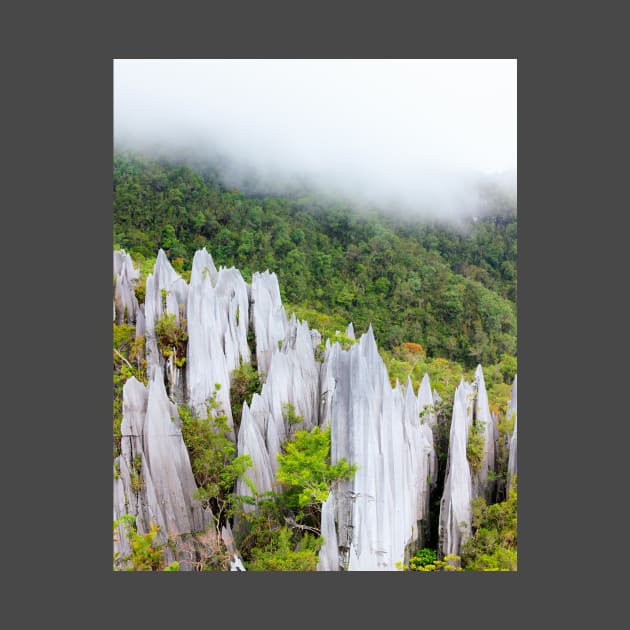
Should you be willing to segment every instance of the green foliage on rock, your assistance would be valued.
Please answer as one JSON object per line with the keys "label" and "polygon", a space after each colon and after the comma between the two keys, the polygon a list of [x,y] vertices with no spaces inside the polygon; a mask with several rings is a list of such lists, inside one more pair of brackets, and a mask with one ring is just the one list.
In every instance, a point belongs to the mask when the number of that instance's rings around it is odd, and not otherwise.
{"label": "green foliage on rock", "polygon": [[243,363],[240,367],[233,371],[231,376],[230,391],[230,402],[233,418],[236,425],[239,426],[244,402],[250,404],[254,393],[261,393],[262,385],[260,375],[256,369],[249,363]]}
{"label": "green foliage on rock", "polygon": [[[280,484],[279,491],[259,494],[254,487],[254,496],[242,502],[255,506],[255,511],[239,510],[238,515],[239,525],[236,537],[247,570],[316,571],[319,550],[324,541],[321,536],[321,506],[336,483],[352,477],[357,468],[343,459],[333,465],[330,461],[330,430],[316,427],[309,431],[298,431],[293,438],[283,444],[283,452],[278,455],[279,467],[276,478]],[[294,418],[302,420],[293,410]]]}
{"label": "green foliage on rock", "polygon": [[195,497],[211,509],[218,526],[232,516],[234,508],[234,488],[236,480],[243,475],[252,464],[250,455],[236,456],[236,446],[230,438],[230,429],[227,416],[223,413],[215,397],[219,387],[215,385],[215,391],[207,404],[208,413],[206,418],[201,418],[186,405],[179,405],[178,410],[181,423],[182,438],[188,450],[194,477],[198,487]]}
{"label": "green foliage on rock", "polygon": [[167,312],[157,319],[154,327],[159,349],[165,360],[174,355],[174,360],[176,365],[181,368],[185,364],[188,339],[188,333],[186,327],[186,321],[181,315],[178,322],[178,319],[174,313]]}
{"label": "green foliage on rock", "polygon": [[356,465],[352,465],[343,458],[335,464],[330,464],[330,427],[323,428],[316,426],[310,431],[298,431],[295,435],[293,440],[286,443],[283,450],[277,457],[279,464],[277,479],[286,486],[286,492],[289,499],[289,505],[294,508],[301,509],[314,504],[320,504],[326,500],[332,487],[341,480],[350,479],[356,471]]}
{"label": "green foliage on rock", "polygon": [[145,339],[144,335],[136,337],[135,332],[135,327],[126,324],[118,325],[114,323],[113,328],[113,458],[117,457],[120,453],[120,448],[122,413],[122,391],[124,384],[129,378],[134,377],[142,383],[147,384],[146,363],[144,352]]}
{"label": "green foliage on rock", "polygon": [[125,513],[121,518],[113,522],[114,536],[116,537],[118,528],[123,529],[131,547],[131,554],[122,557],[118,552],[114,553],[114,562],[113,567],[114,571],[179,571],[179,565],[176,561],[167,566],[163,559],[165,546],[156,544],[155,538],[159,530],[157,525],[151,524],[150,531],[143,534],[138,533],[136,526],[136,517]]}
{"label": "green foliage on rock", "polygon": [[466,456],[472,472],[477,473],[481,470],[481,466],[483,461],[485,445],[485,439],[483,423],[475,421],[469,429],[466,448]]}

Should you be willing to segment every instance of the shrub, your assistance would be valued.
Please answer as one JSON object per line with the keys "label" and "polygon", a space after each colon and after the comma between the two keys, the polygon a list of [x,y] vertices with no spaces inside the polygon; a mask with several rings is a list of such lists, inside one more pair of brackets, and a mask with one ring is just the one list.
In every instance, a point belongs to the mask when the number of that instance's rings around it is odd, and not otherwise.
{"label": "shrub", "polygon": [[114,571],[179,571],[179,565],[176,561],[165,567],[163,557],[164,547],[155,544],[155,539],[160,527],[152,523],[149,532],[142,534],[138,533],[136,526],[136,516],[125,514],[119,519],[113,522],[114,532],[120,527],[126,530],[126,535],[130,543],[131,553],[127,556],[120,556],[117,551],[114,555]]}
{"label": "shrub", "polygon": [[323,542],[322,537],[316,538],[307,532],[296,542],[294,533],[287,527],[282,527],[273,541],[263,548],[256,548],[252,550],[251,560],[247,563],[246,568],[252,571],[316,571],[319,550]]}
{"label": "shrub", "polygon": [[211,508],[218,525],[223,524],[226,518],[232,517],[234,505],[233,489],[237,478],[243,475],[252,464],[251,457],[247,455],[236,457],[236,447],[229,437],[230,429],[227,416],[223,414],[215,398],[220,387],[217,383],[214,393],[207,404],[208,410],[208,418],[201,418],[186,405],[180,405],[178,409],[181,422],[182,437],[189,453],[194,478],[198,486],[195,496],[203,505]]}
{"label": "shrub", "polygon": [[262,388],[262,383],[258,372],[250,363],[245,363],[232,372],[230,388],[230,402],[234,421],[238,429],[242,415],[243,402],[250,404],[254,393],[260,393]]}
{"label": "shrub", "polygon": [[480,471],[484,456],[485,440],[483,431],[484,423],[480,422],[475,422],[470,428],[467,441],[466,455],[473,473],[477,473]]}
{"label": "shrub", "polygon": [[316,426],[310,431],[303,430],[296,433],[293,441],[284,444],[284,452],[277,455],[279,466],[277,480],[286,485],[293,501],[293,507],[300,508],[325,501],[332,487],[341,480],[352,478],[357,468],[343,458],[333,465],[330,462],[330,427],[323,428]]}
{"label": "shrub", "polygon": [[155,324],[155,332],[160,350],[164,358],[167,359],[174,353],[177,366],[182,367],[185,361],[187,345],[188,335],[186,328],[186,320],[180,316],[180,322],[178,325],[176,315],[172,313],[165,313],[162,317],[157,320]]}

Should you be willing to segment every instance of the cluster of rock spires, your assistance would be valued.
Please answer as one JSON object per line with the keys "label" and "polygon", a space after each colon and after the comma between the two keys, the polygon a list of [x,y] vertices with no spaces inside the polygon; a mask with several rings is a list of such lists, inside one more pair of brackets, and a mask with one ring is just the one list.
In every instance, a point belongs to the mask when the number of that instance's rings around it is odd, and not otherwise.
{"label": "cluster of rock spires", "polygon": [[[213,514],[192,498],[196,487],[180,429],[176,403],[186,403],[204,418],[206,404],[220,383],[216,397],[229,421],[239,455],[249,454],[254,466],[247,473],[260,493],[276,489],[277,456],[292,431],[330,425],[332,464],[344,458],[358,467],[353,479],[336,485],[322,508],[321,532],[325,542],[320,551],[318,570],[393,570],[429,537],[430,494],[437,481],[437,460],[434,446],[435,408],[440,399],[425,374],[416,396],[411,381],[392,387],[371,328],[357,340],[351,323],[344,335],[353,342],[345,349],[327,339],[322,362],[315,356],[322,335],[284,311],[276,274],[254,273],[248,285],[236,268],[217,268],[205,248],[194,255],[189,284],[173,268],[161,249],[152,272],[147,278],[144,304],[138,304],[133,288],[139,276],[126,252],[114,251],[114,322],[136,325],[136,335],[146,335],[148,387],[131,377],[124,386],[121,454],[114,462],[114,521],[124,514],[136,515],[138,532],[148,532],[151,522],[160,526],[158,542],[207,529]],[[490,496],[493,490],[489,472],[494,471],[497,433],[496,418],[490,412],[481,366],[477,367],[473,384],[462,381],[455,392],[447,465],[439,519],[439,537],[441,554],[458,553],[470,532],[470,500],[476,496]],[[253,359],[247,335],[253,333],[257,368],[265,380],[260,394],[254,394],[250,404],[244,403],[237,432],[229,399],[231,371]],[[155,325],[168,312],[188,333],[186,357],[160,354]],[[484,435],[482,466],[473,474],[465,453],[468,435],[475,425]],[[224,527],[221,536],[232,557],[231,570],[244,570],[229,529]],[[509,479],[516,475],[516,422],[509,446]],[[113,548],[124,556],[130,549],[121,529]],[[288,403],[304,421],[291,428],[287,416]],[[250,495],[248,484],[239,479],[236,494]],[[516,414],[516,378],[508,413]],[[168,547],[167,560],[175,557]]]}

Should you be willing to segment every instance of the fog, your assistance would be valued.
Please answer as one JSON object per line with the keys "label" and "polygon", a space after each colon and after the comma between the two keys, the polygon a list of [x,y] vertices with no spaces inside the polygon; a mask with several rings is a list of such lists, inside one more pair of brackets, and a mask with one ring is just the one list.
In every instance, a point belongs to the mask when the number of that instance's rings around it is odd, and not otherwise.
{"label": "fog", "polygon": [[515,200],[517,144],[517,61],[505,60],[114,60],[114,142],[117,147],[156,151],[200,158],[223,156],[231,165],[225,176],[231,185],[240,185],[255,171],[260,186],[269,188],[297,178],[328,193],[345,195],[360,204],[371,204],[406,212],[449,218],[479,212],[479,182],[496,182]]}

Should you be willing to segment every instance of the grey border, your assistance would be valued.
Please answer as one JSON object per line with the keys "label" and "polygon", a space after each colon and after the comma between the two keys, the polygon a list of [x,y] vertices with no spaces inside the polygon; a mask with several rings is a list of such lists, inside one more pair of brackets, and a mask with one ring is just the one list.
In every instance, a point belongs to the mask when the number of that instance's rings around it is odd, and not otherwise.
{"label": "grey border", "polygon": [[[9,340],[9,355],[20,357],[11,368],[27,389],[20,395],[16,419],[29,428],[10,448],[17,459],[12,470],[29,481],[17,484],[19,544],[10,566],[28,569],[34,583],[49,570],[52,575],[42,584],[53,613],[69,606],[93,605],[91,613],[103,618],[168,622],[197,618],[235,620],[270,618],[287,625],[325,624],[344,612],[355,621],[391,625],[407,614],[409,622],[427,623],[433,618],[449,627],[459,620],[495,619],[497,627],[515,617],[533,620],[545,614],[540,602],[553,605],[559,584],[581,579],[575,554],[596,536],[595,480],[585,480],[567,459],[567,449],[579,449],[579,434],[567,445],[564,430],[585,415],[566,368],[583,364],[593,326],[583,330],[572,314],[590,305],[569,295],[583,296],[584,282],[597,281],[572,241],[579,230],[589,243],[590,225],[575,219],[594,207],[574,174],[581,157],[575,141],[584,123],[573,100],[557,102],[566,83],[577,89],[590,60],[575,54],[577,41],[563,39],[569,30],[586,34],[577,21],[593,19],[591,14],[545,9],[545,14],[511,13],[513,7],[497,3],[485,14],[478,3],[462,8],[449,7],[440,21],[423,6],[412,18],[388,5],[387,12],[316,4],[297,15],[294,3],[271,21],[268,4],[242,9],[212,6],[205,15],[178,8],[180,29],[173,17],[174,7],[114,10],[112,6],[77,27],[69,19],[64,30],[47,9],[28,22],[41,47],[27,54],[17,40],[14,48],[21,53],[21,69],[9,73],[19,97],[9,102],[6,120],[19,119],[5,148],[12,159],[12,213],[19,223],[7,230],[20,286],[27,282],[35,318]],[[183,582],[157,582],[109,575],[111,505],[99,499],[112,491],[109,469],[111,418],[109,355],[109,288],[111,269],[111,57],[141,57],[496,57],[519,58],[519,373],[521,388],[521,418],[520,568],[516,575],[432,576],[419,583],[417,575],[246,575],[233,582],[223,575]],[[41,360],[24,351],[34,337]],[[32,255],[32,271],[22,272],[26,251]],[[568,96],[585,100],[589,94],[576,89]],[[589,463],[583,462],[590,475],[604,481]],[[169,42],[174,48],[158,50],[156,41]],[[62,55],[52,46],[66,41]],[[587,104],[596,106],[599,95],[593,94]],[[577,609],[587,605],[572,598]],[[570,602],[559,597],[555,606]]]}

